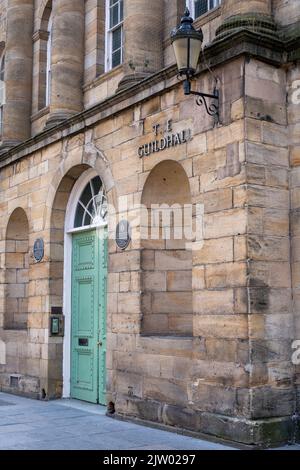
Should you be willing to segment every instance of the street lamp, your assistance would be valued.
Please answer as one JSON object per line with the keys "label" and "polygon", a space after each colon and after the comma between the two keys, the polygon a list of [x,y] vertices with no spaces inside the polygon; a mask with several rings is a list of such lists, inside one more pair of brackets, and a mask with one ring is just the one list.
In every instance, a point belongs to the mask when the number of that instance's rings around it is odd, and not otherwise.
{"label": "street lamp", "polygon": [[[202,47],[203,37],[202,29],[195,30],[192,19],[188,8],[186,8],[179,27],[172,32],[171,37],[171,41],[174,49],[179,75],[185,77],[183,84],[184,90],[184,94],[188,95],[192,94],[198,96],[197,103],[199,105],[205,105],[207,113],[215,118],[216,122],[219,122],[219,94],[218,89],[214,88],[213,94],[209,94],[197,92],[191,90],[191,78],[195,75]],[[214,100],[214,102],[208,105],[206,98]]]}

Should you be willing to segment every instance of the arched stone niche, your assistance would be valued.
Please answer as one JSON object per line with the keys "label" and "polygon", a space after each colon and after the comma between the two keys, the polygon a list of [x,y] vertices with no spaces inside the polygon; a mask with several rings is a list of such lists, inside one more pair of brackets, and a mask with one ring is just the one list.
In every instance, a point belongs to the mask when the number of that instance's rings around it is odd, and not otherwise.
{"label": "arched stone niche", "polygon": [[[169,336],[192,336],[192,253],[187,247],[187,240],[185,236],[183,225],[184,219],[184,205],[191,205],[191,195],[188,177],[180,164],[174,161],[168,160],[157,165],[151,172],[145,184],[142,196],[142,203],[147,209],[142,221],[142,254],[141,258],[142,268],[142,311],[143,315],[142,324],[142,334]],[[171,208],[165,211],[162,206]]]}

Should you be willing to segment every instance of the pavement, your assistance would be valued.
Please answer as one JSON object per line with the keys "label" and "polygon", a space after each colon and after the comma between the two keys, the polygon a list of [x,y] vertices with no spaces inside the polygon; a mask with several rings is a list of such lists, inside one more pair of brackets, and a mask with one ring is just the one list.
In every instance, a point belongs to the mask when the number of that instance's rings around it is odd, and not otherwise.
{"label": "pavement", "polygon": [[[0,450],[234,450],[234,448],[223,444],[202,440],[154,428],[144,426],[134,423],[110,418],[105,415],[106,408],[74,400],[60,400],[48,402],[38,401],[16,396],[0,393]],[[289,450],[300,450],[300,445],[283,448]]]}

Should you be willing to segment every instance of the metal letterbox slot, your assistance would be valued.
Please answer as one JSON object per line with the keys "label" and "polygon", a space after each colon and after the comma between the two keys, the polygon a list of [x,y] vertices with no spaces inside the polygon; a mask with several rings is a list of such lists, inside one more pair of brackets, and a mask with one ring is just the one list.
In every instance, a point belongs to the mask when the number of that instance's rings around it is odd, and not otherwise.
{"label": "metal letterbox slot", "polygon": [[79,346],[83,346],[87,347],[88,346],[88,342],[89,343],[87,338],[79,338],[78,341]]}

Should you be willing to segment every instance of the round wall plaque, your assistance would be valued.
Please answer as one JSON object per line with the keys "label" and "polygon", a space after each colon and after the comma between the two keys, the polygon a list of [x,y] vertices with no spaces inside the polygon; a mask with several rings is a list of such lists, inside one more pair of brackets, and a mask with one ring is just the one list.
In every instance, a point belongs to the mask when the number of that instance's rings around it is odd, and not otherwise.
{"label": "round wall plaque", "polygon": [[123,250],[125,250],[128,246],[131,240],[131,234],[130,225],[128,221],[126,220],[121,220],[118,224],[116,230],[116,243],[119,248]]}
{"label": "round wall plaque", "polygon": [[34,258],[37,262],[41,262],[44,256],[44,243],[43,239],[37,239],[34,243],[34,244],[33,250]]}

